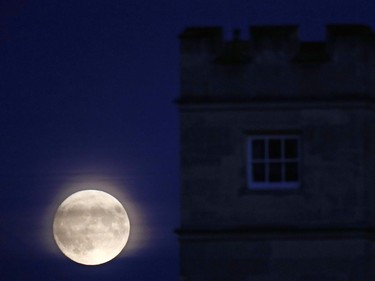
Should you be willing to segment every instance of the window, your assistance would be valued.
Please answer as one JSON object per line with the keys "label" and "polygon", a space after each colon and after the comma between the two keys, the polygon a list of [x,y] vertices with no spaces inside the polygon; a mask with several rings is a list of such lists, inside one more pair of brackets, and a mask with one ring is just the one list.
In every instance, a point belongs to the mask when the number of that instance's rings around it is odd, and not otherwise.
{"label": "window", "polygon": [[298,188],[300,184],[300,144],[299,137],[295,135],[259,135],[257,136],[250,136],[248,140],[248,188],[253,189],[289,189]]}

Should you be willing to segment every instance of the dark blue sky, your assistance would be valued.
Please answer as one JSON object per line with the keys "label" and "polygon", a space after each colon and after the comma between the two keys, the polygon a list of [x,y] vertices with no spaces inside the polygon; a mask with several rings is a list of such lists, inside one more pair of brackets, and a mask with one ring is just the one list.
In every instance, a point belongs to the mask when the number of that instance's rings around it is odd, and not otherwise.
{"label": "dark blue sky", "polygon": [[[343,1],[215,0],[92,0],[88,1],[66,0],[0,0],[0,199],[0,272],[3,280],[178,280],[178,243],[173,231],[179,224],[178,194],[179,186],[178,135],[178,111],[173,101],[179,94],[178,51],[178,35],[186,26],[209,25],[223,25],[228,36],[232,28],[242,28],[245,38],[248,26],[258,24],[299,24],[301,37],[306,40],[324,39],[324,26],[328,23],[362,23],[374,26],[375,3],[368,1]],[[126,207],[130,208],[130,220],[133,214],[136,231],[125,255],[101,267],[79,266],[63,257],[51,242],[50,224],[54,209],[65,195],[90,183],[99,183],[96,187],[111,188],[120,194]]]}

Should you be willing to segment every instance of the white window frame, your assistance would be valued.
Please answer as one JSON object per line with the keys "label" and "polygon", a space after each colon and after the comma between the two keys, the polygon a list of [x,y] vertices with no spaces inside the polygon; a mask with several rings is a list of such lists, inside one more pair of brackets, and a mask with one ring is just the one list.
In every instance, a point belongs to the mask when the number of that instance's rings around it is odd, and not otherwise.
{"label": "white window frame", "polygon": [[[294,134],[268,134],[264,135],[258,134],[260,135],[254,135],[248,136],[247,147],[248,152],[247,157],[247,176],[248,188],[252,190],[285,190],[296,189],[300,188],[301,174],[301,141],[299,136]],[[285,181],[284,176],[285,176],[284,165],[282,165],[282,175],[283,179],[281,181],[273,182],[269,181],[268,174],[268,169],[269,163],[293,163],[297,162],[298,181]],[[273,139],[281,140],[281,152],[282,154],[280,159],[270,159],[268,156],[268,141]],[[252,142],[255,140],[265,140],[265,159],[254,160],[252,156]],[[297,158],[289,159],[284,158],[284,144],[286,139],[292,139],[297,140]],[[265,174],[266,178],[264,182],[259,182],[253,181],[253,168],[252,170],[253,163],[265,163]]]}

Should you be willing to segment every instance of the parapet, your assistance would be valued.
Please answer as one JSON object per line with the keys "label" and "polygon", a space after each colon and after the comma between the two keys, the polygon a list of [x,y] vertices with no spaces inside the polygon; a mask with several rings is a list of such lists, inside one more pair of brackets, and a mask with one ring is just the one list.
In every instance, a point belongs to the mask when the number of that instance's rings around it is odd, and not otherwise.
{"label": "parapet", "polygon": [[331,24],[326,26],[326,40],[314,42],[302,41],[298,35],[298,25],[265,25],[249,27],[247,38],[241,38],[239,30],[234,30],[232,39],[228,40],[223,37],[223,27],[189,27],[180,34],[181,76],[182,96],[188,97],[203,97],[213,99],[243,98],[248,99],[280,96],[297,97],[311,97],[315,98],[319,95],[332,98],[338,95],[347,96],[359,92],[361,96],[369,95],[375,91],[375,34],[370,26],[359,24]]}
{"label": "parapet", "polygon": [[[224,51],[234,40],[238,46],[239,41],[243,44],[250,46],[249,51],[251,56],[264,51],[284,52],[302,56],[304,51],[311,52],[311,48],[316,48],[317,44],[313,47],[311,44],[307,48],[300,40],[298,33],[298,25],[263,25],[249,27],[248,40],[240,40],[238,35],[239,31],[235,29],[232,41],[223,40],[223,29],[220,27],[190,27],[180,34],[181,48],[181,53],[198,52],[204,52],[219,53]],[[375,37],[374,33],[370,27],[366,25],[354,24],[331,24],[326,26],[326,42],[319,42],[319,46],[326,44],[330,49],[326,52],[334,53],[335,44],[350,41],[361,41],[368,44],[373,42]],[[326,57],[324,57],[323,61],[326,61]]]}
{"label": "parapet", "polygon": [[345,37],[349,38],[360,37],[365,37],[370,36],[373,34],[372,30],[369,26],[360,24],[331,24],[326,26],[327,33],[328,37],[329,38],[333,39],[339,37]]}
{"label": "parapet", "polygon": [[299,41],[298,34],[298,26],[294,25],[288,25],[284,26],[255,26],[250,28],[250,33],[252,40],[254,51],[261,52],[264,50],[284,51],[285,53],[295,52],[297,46]]}

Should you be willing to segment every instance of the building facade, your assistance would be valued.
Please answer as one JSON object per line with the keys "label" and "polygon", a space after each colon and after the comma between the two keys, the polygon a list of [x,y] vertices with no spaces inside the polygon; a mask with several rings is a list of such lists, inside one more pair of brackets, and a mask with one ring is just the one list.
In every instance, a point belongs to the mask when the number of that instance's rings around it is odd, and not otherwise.
{"label": "building facade", "polygon": [[224,40],[222,29],[218,27],[188,28],[180,35],[181,77],[181,94],[177,102],[180,112],[181,166],[181,224],[178,233],[180,245],[181,280],[188,281],[324,281],[375,280],[374,251],[375,193],[375,37],[370,27],[362,25],[329,25],[326,29],[326,40],[322,42],[300,42],[297,26],[255,26],[250,28],[249,39],[241,39],[237,30],[231,40]]}

